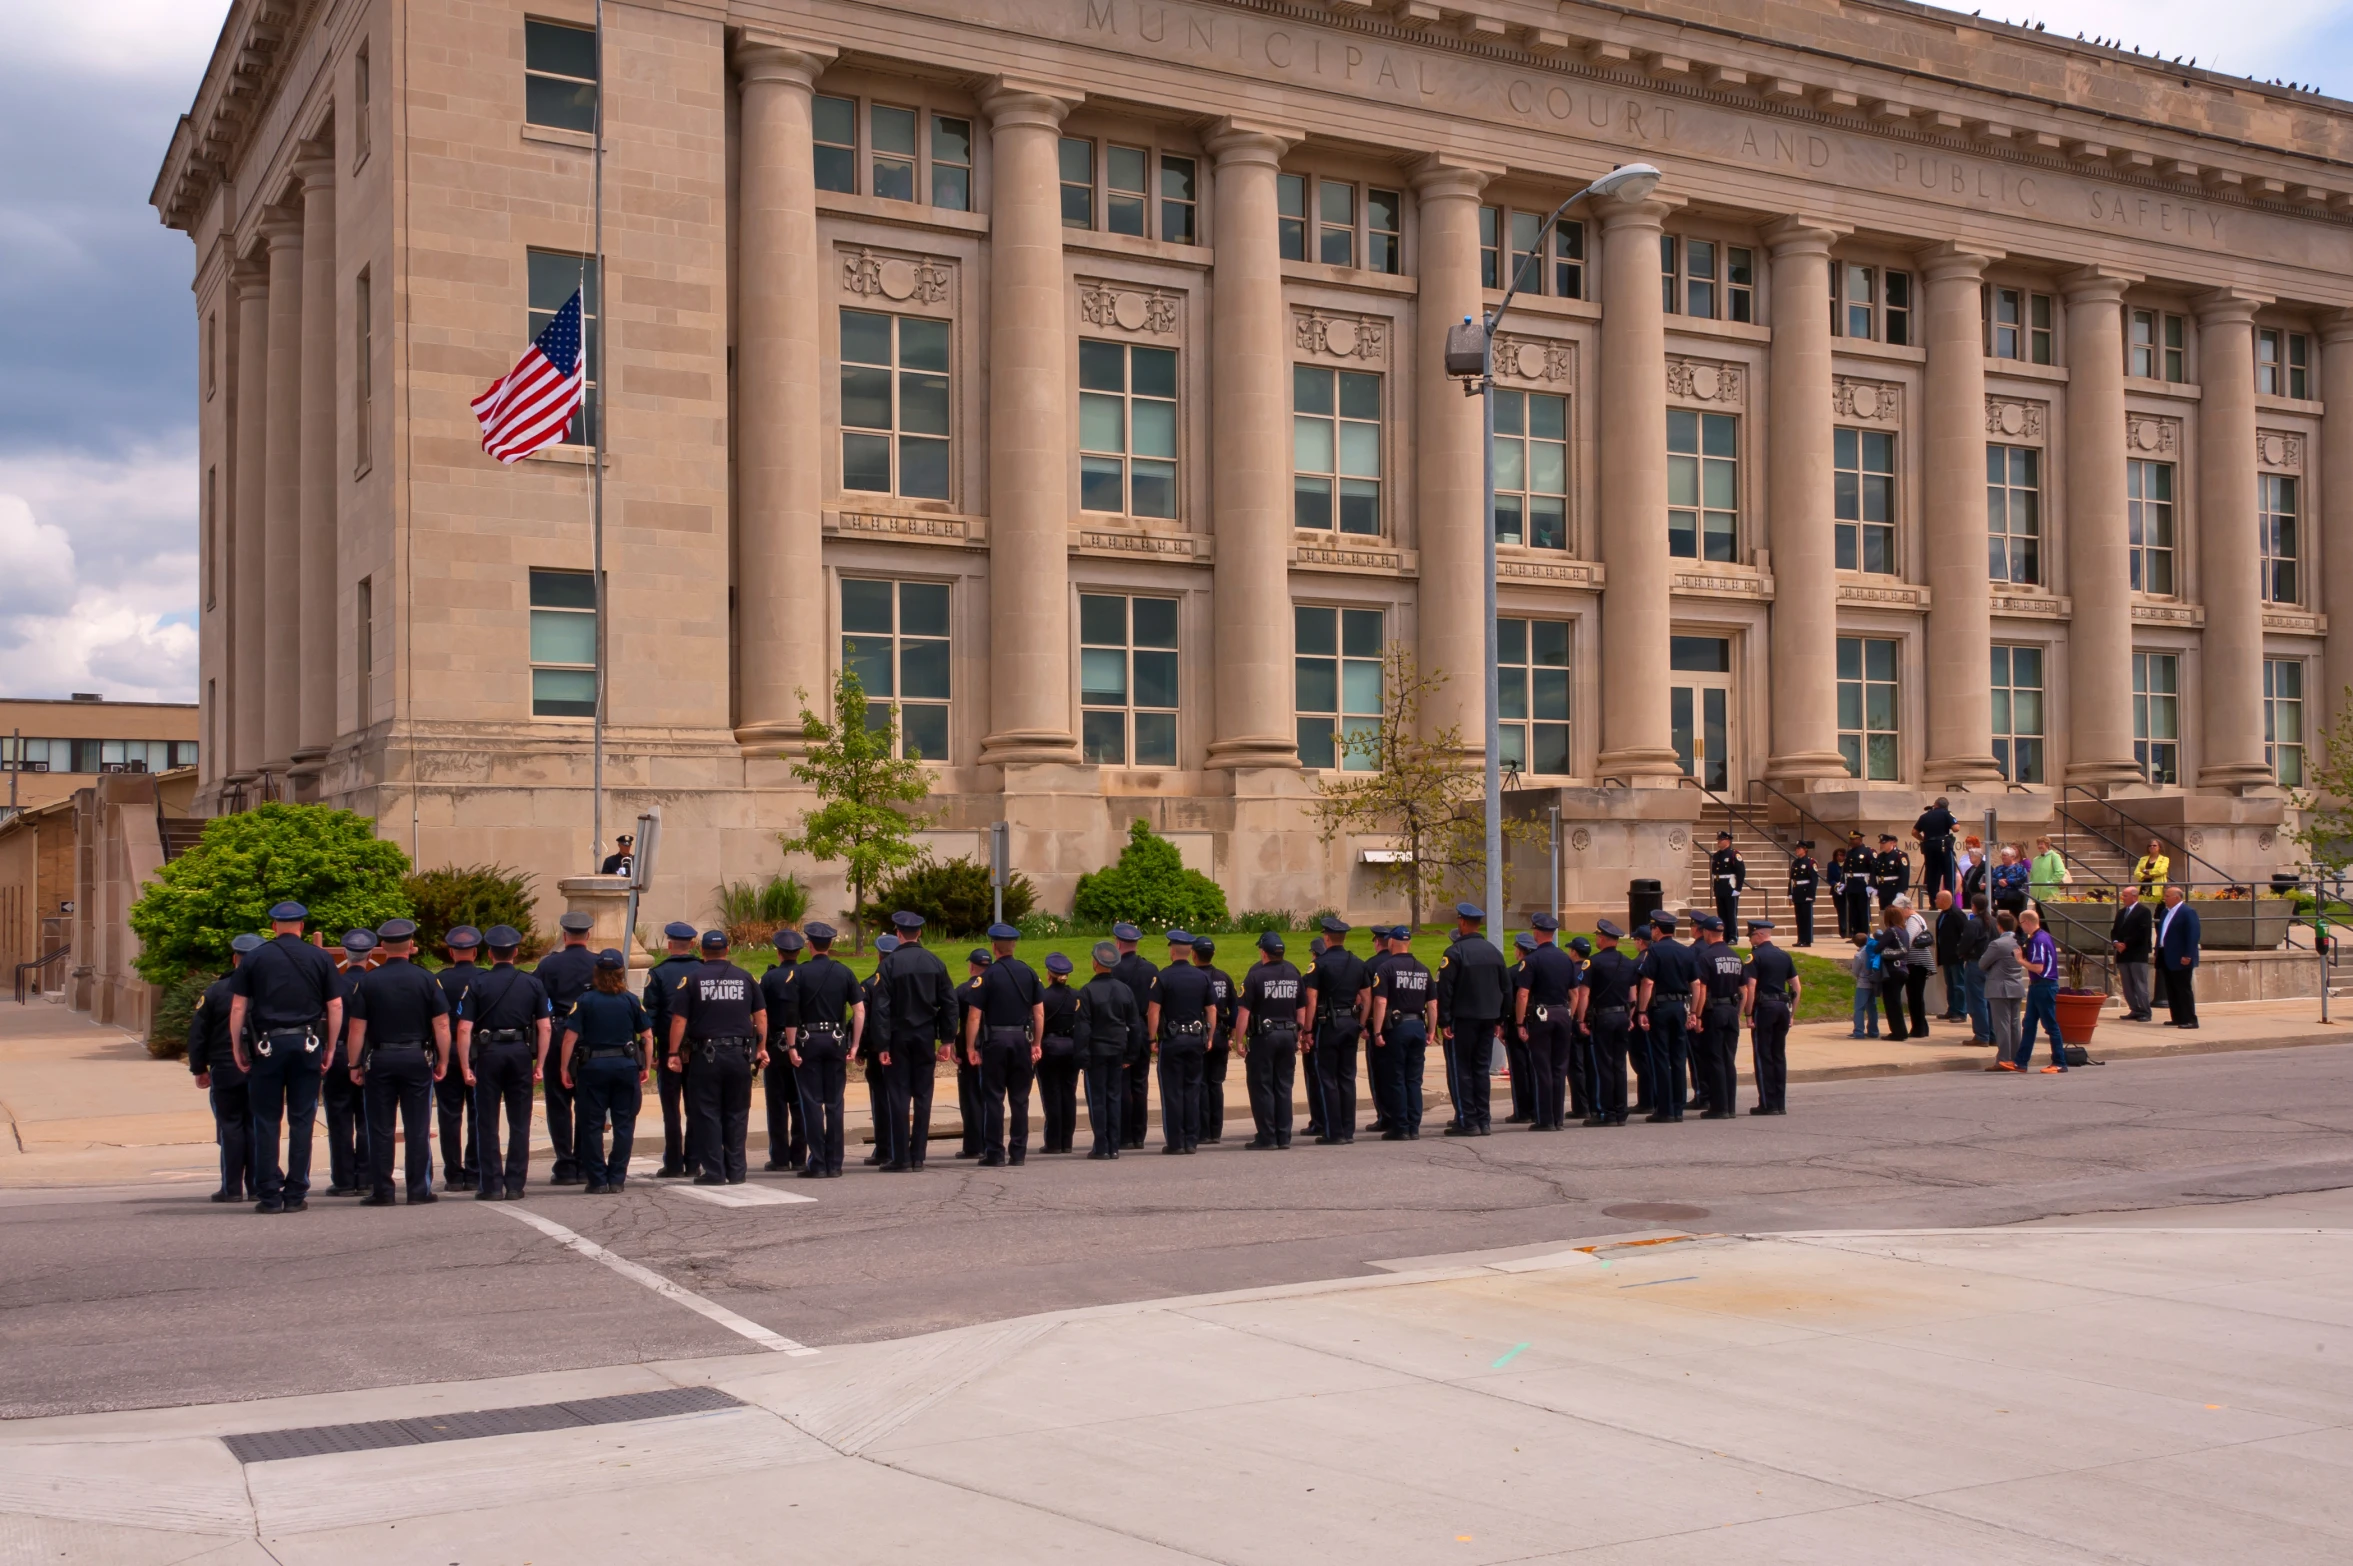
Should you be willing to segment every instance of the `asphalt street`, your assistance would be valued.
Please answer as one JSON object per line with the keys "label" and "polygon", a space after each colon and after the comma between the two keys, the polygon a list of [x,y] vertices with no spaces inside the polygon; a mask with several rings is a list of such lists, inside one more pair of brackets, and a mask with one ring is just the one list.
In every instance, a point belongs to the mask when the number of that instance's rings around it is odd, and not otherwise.
{"label": "asphalt street", "polygon": [[[1188,1159],[1130,1152],[1114,1166],[1062,1157],[991,1171],[937,1157],[924,1175],[887,1176],[854,1167],[841,1181],[753,1180],[817,1200],[726,1208],[647,1180],[616,1200],[537,1186],[521,1207],[767,1331],[809,1346],[865,1342],[1061,1309],[1364,1275],[1377,1262],[1667,1229],[1745,1234],[1858,1226],[1962,1227],[2353,1187],[2353,1045],[2115,1063],[2063,1077],[1951,1074],[1817,1085],[1797,1092],[1789,1117],[1537,1134],[1501,1127],[1494,1137],[1249,1153],[1237,1137]],[[383,1212],[315,1198],[308,1213],[273,1220],[205,1201],[200,1188],[148,1186],[0,1193],[0,1418],[170,1406],[763,1351],[739,1331],[517,1219],[514,1208],[464,1199]]]}

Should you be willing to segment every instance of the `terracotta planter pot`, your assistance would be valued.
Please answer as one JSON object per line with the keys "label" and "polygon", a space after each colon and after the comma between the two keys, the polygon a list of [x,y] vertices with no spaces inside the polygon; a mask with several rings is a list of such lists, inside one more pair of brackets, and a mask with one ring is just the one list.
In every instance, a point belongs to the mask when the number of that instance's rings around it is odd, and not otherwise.
{"label": "terracotta planter pot", "polygon": [[2055,998],[2056,1011],[2063,1040],[2068,1044],[2089,1047],[2108,995],[2102,990],[2061,988]]}

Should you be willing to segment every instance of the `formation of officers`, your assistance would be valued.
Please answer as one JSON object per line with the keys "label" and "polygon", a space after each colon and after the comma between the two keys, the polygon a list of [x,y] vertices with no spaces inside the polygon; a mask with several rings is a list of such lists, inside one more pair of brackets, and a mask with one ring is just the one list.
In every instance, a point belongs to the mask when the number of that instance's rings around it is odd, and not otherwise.
{"label": "formation of officers", "polygon": [[822,922],[776,934],[777,963],[758,979],[730,960],[727,935],[671,923],[665,955],[632,994],[622,952],[589,950],[587,915],[566,914],[563,946],[523,972],[514,928],[452,928],[439,974],[417,965],[412,921],[345,932],[340,963],[301,935],[308,911],[290,902],[271,909],[272,936],[239,935],[232,969],[196,1007],[187,1058],[220,1126],[223,1202],[251,1199],[264,1214],[306,1207],[316,1118],[327,1107],[331,1195],[392,1206],[396,1139],[409,1203],[437,1201],[427,1116],[439,1115],[443,1189],[515,1201],[525,1190],[535,1087],[545,1094],[555,1184],[611,1195],[624,1189],[645,1087],[656,1087],[664,1125],[660,1178],[742,1183],[755,1078],[763,1079],[769,1170],[836,1179],[844,1172],[844,1095],[853,1065],[863,1074],[875,1138],[868,1164],[893,1173],[925,1169],[939,1067],[953,1065],[963,1138],[954,1156],[994,1167],[1027,1161],[1032,1095],[1041,1101],[1040,1153],[1074,1152],[1082,1091],[1094,1160],[1144,1148],[1152,1078],[1158,1076],[1163,1154],[1183,1156],[1225,1139],[1225,1082],[1240,1059],[1252,1113],[1251,1151],[1294,1145],[1294,1086],[1303,1086],[1308,1122],[1296,1132],[1324,1146],[1355,1141],[1360,1061],[1374,1111],[1363,1131],[1393,1141],[1421,1137],[1428,1047],[1441,1050],[1451,1137],[1489,1136],[1497,1117],[1489,1095],[1499,1048],[1510,1069],[1509,1123],[1535,1131],[1733,1116],[1739,1031],[1751,1028],[1758,1115],[1785,1113],[1786,1037],[1801,986],[1767,919],[1750,919],[1751,955],[1742,959],[1718,917],[1696,913],[1690,945],[1663,911],[1631,935],[1604,919],[1595,941],[1556,942],[1557,920],[1539,913],[1508,964],[1468,902],[1434,974],[1412,955],[1408,926],[1373,926],[1370,958],[1348,950],[1349,925],[1327,917],[1305,973],[1288,960],[1283,936],[1264,933],[1239,981],[1217,965],[1214,940],[1171,929],[1165,967],[1142,955],[1143,934],[1124,922],[1092,950],[1086,979],[1058,952],[1039,974],[1013,954],[1018,931],[994,925],[960,982],[925,944],[922,917],[898,912],[865,981],[831,955],[836,933]]}

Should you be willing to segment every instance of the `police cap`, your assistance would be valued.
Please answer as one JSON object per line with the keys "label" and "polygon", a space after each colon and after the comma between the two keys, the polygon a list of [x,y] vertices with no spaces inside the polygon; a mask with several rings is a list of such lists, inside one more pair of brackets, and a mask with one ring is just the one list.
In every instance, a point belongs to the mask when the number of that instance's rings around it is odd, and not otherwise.
{"label": "police cap", "polygon": [[888,955],[898,949],[902,943],[896,935],[884,934],[877,937],[875,944],[876,950],[879,955]]}
{"label": "police cap", "polygon": [[1120,922],[1114,924],[1111,934],[1116,941],[1139,942],[1142,938],[1140,930],[1132,923]]}
{"label": "police cap", "polygon": [[485,944],[494,949],[511,949],[519,947],[522,941],[521,933],[511,926],[500,923],[485,933]]}
{"label": "police cap", "polygon": [[1596,926],[1597,934],[1613,939],[1622,939],[1625,935],[1625,931],[1613,922],[1605,918],[1597,921]]}
{"label": "police cap", "polygon": [[444,946],[453,950],[472,950],[480,947],[483,941],[482,932],[472,925],[461,925],[452,928],[446,932],[443,942]]}
{"label": "police cap", "polygon": [[900,910],[891,914],[891,922],[894,928],[902,930],[921,930],[927,921],[920,914],[907,910]]}
{"label": "police cap", "polygon": [[1094,962],[1102,967],[1109,968],[1116,965],[1121,955],[1115,944],[1109,941],[1095,943],[1090,952]]}
{"label": "police cap", "polygon": [[1678,922],[1675,915],[1665,910],[1657,910],[1652,915],[1651,924],[1657,929],[1663,932],[1671,932],[1675,930]]}
{"label": "police cap", "polygon": [[1515,949],[1526,953],[1536,949],[1537,943],[1532,933],[1524,931],[1515,936],[1513,942]]}
{"label": "police cap", "polygon": [[567,933],[584,934],[593,928],[594,920],[592,915],[584,911],[568,911],[560,917],[558,922],[561,929]]}
{"label": "police cap", "polygon": [[794,952],[802,950],[807,943],[800,931],[787,928],[777,931],[772,938],[773,943],[779,951]]}
{"label": "police cap", "polygon": [[1073,972],[1074,965],[1069,957],[1058,951],[1048,954],[1044,961],[1044,965],[1049,973],[1058,976],[1067,976]]}
{"label": "police cap", "polygon": [[1727,830],[1720,830],[1716,835],[1716,841],[1729,843],[1734,840],[1733,834]]}
{"label": "police cap", "polygon": [[1897,842],[1895,835],[1891,833],[1883,833],[1879,835],[1878,841],[1884,844],[1893,844]]}
{"label": "police cap", "polygon": [[373,950],[379,944],[376,934],[361,927],[345,932],[341,944],[347,955],[361,955]]}
{"label": "police cap", "polygon": [[803,926],[802,934],[811,942],[830,943],[835,937],[836,933],[833,927],[821,921],[812,921]]}
{"label": "police cap", "polygon": [[1333,915],[1326,915],[1320,921],[1320,930],[1329,935],[1344,935],[1350,931],[1351,927],[1347,922]]}
{"label": "police cap", "polygon": [[1692,921],[1695,928],[1702,931],[1720,931],[1724,928],[1722,920],[1713,914],[1699,913],[1694,915]]}
{"label": "police cap", "polygon": [[240,955],[247,955],[259,949],[266,943],[265,939],[257,934],[249,932],[237,935],[230,943],[232,951]]}
{"label": "police cap", "polygon": [[1572,938],[1567,944],[1568,948],[1581,956],[1589,956],[1593,949],[1592,944],[1586,937],[1581,935]]}
{"label": "police cap", "polygon": [[1283,937],[1277,932],[1269,930],[1260,933],[1256,944],[1260,950],[1269,954],[1281,955],[1286,949]]}
{"label": "police cap", "polygon": [[1466,901],[1455,904],[1455,910],[1459,918],[1477,922],[1483,921],[1486,917],[1482,908],[1475,904]]}
{"label": "police cap", "polygon": [[703,931],[700,938],[700,946],[707,951],[717,950],[724,951],[730,947],[730,939],[723,930],[714,928]]}
{"label": "police cap", "polygon": [[1015,926],[1004,923],[995,923],[988,928],[987,935],[992,942],[1018,940],[1020,933]]}
{"label": "police cap", "polygon": [[1800,850],[1811,850],[1816,846],[1814,840],[1808,839],[1804,839],[1799,841],[1797,845]]}
{"label": "police cap", "polygon": [[694,926],[683,921],[673,921],[665,925],[663,933],[668,940],[688,941],[696,939],[699,933]]}
{"label": "police cap", "polygon": [[1197,936],[1190,942],[1190,949],[1196,957],[1207,958],[1215,955],[1215,942],[1207,936]]}
{"label": "police cap", "polygon": [[298,902],[289,900],[278,903],[268,911],[268,918],[274,923],[303,921],[308,918],[308,912],[305,906]]}
{"label": "police cap", "polygon": [[1189,946],[1193,938],[1192,934],[1180,927],[1168,930],[1165,938],[1170,947]]}
{"label": "police cap", "polygon": [[989,966],[994,960],[992,954],[985,948],[975,947],[968,952],[968,964],[975,966]]}
{"label": "police cap", "polygon": [[619,834],[616,839],[616,843],[624,845],[633,844],[633,836],[629,834]]}
{"label": "police cap", "polygon": [[1557,931],[1559,927],[1559,920],[1549,912],[1538,912],[1531,917],[1530,922],[1532,928],[1539,931]]}
{"label": "police cap", "polygon": [[618,971],[625,968],[626,961],[622,952],[614,948],[606,948],[597,955],[594,966],[599,969]]}
{"label": "police cap", "polygon": [[1752,934],[1759,931],[1770,931],[1777,928],[1772,920],[1764,918],[1752,918],[1746,922],[1746,927]]}
{"label": "police cap", "polygon": [[417,931],[415,922],[405,918],[395,918],[384,922],[377,927],[376,934],[381,942],[398,942],[413,939]]}

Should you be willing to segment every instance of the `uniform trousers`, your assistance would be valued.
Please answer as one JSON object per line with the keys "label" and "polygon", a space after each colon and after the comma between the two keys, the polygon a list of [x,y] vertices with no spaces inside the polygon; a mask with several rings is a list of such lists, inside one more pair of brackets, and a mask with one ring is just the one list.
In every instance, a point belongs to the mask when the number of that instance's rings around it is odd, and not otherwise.
{"label": "uniform trousers", "polygon": [[1449,1125],[1458,1127],[1462,1124],[1461,1105],[1462,1093],[1458,1079],[1458,1053],[1451,1033],[1443,1033],[1440,1038],[1441,1056],[1449,1107]]}
{"label": "uniform trousers", "polygon": [[703,1041],[689,1039],[684,1046],[696,1055],[688,1083],[691,1154],[699,1166],[698,1181],[743,1182],[747,1176],[746,1144],[751,1100],[752,1045],[749,1040],[726,1039]]}
{"label": "uniform trousers", "polygon": [[890,1110],[891,1096],[889,1086],[890,1068],[882,1065],[878,1057],[878,1047],[869,1043],[861,1047],[862,1071],[869,1100],[873,1151],[868,1160],[872,1164],[888,1164],[894,1140]]}
{"label": "uniform trousers", "polygon": [[1841,934],[1869,934],[1872,929],[1870,888],[1866,885],[1841,892],[1844,927]]}
{"label": "uniform trousers", "polygon": [[1736,1086],[1736,1067],[1739,1033],[1740,1009],[1736,999],[1709,1002],[1704,1011],[1695,1065],[1709,1112],[1720,1116],[1733,1113],[1737,1107]]}
{"label": "uniform trousers", "polygon": [[1317,1042],[1312,1057],[1325,1111],[1324,1134],[1337,1143],[1353,1142],[1357,1127],[1358,1042],[1363,1024],[1352,1015],[1328,1022],[1319,1022]]}
{"label": "uniform trousers", "polygon": [[1071,1152],[1076,1128],[1077,1092],[1082,1067],[1071,1036],[1049,1034],[1044,1041],[1042,1054],[1036,1066],[1036,1081],[1043,1114],[1043,1138],[1040,1151],[1051,1154]]}
{"label": "uniform trousers", "polygon": [[1205,1052],[1201,1086],[1198,1095],[1199,1141],[1211,1143],[1221,1142],[1225,1109],[1224,1094],[1231,1054],[1229,1041],[1223,1038]]}
{"label": "uniform trousers", "polygon": [[922,1168],[926,1160],[935,1087],[936,1054],[933,1040],[909,1036],[893,1041],[888,1050],[891,1059],[884,1078],[886,1100],[884,1113],[890,1134],[887,1146],[879,1147],[887,1167]]}
{"label": "uniform trousers", "polygon": [[1364,1129],[1375,1133],[1401,1128],[1401,1118],[1397,1111],[1396,1051],[1375,1040],[1368,1040],[1364,1060],[1364,1073],[1373,1108],[1373,1119]]}
{"label": "uniform trousers", "polygon": [[1265,1029],[1250,1040],[1244,1065],[1258,1145],[1288,1148],[1292,1140],[1294,1119],[1292,1093],[1298,1054],[1296,1028]]}
{"label": "uniform trousers", "polygon": [[1528,1123],[1534,1120],[1534,1082],[1536,1071],[1523,1029],[1513,1023],[1502,1023],[1511,1106],[1510,1123]]}
{"label": "uniform trousers", "polygon": [[802,1060],[794,1070],[794,1078],[802,1099],[802,1112],[807,1138],[807,1168],[819,1170],[829,1175],[839,1175],[843,1168],[845,1099],[847,1062],[839,1035],[813,1036],[806,1032],[801,1035]]}
{"label": "uniform trousers", "polygon": [[1327,1129],[1321,1078],[1313,1059],[1312,1039],[1308,1040],[1309,1047],[1302,1049],[1295,1037],[1293,1051],[1295,1071],[1302,1067],[1304,1097],[1307,1113],[1305,1134],[1312,1136],[1325,1134]]}
{"label": "uniform trousers", "polygon": [[1031,1094],[1036,1075],[1027,1028],[1019,1027],[983,1027],[981,1041],[980,1085],[984,1155],[1017,1164],[1025,1160],[1028,1143]]}
{"label": "uniform trousers", "polygon": [[1461,1130],[1483,1134],[1491,1130],[1491,1065],[1499,1019],[1455,1019],[1452,1025],[1456,1054],[1456,1085],[1460,1095],[1457,1106]]}
{"label": "uniform trousers", "polygon": [[1120,1054],[1102,1053],[1089,1054],[1082,1062],[1092,1143],[1090,1158],[1115,1158],[1122,1145],[1122,1119],[1127,1099],[1128,1072],[1124,1052]]}
{"label": "uniform trousers", "polygon": [[1183,1151],[1197,1146],[1200,1138],[1199,1103],[1207,1051],[1205,1037],[1200,1033],[1184,1034],[1171,1033],[1160,1042],[1159,1079],[1165,1147]]}
{"label": "uniform trousers", "polygon": [[1428,1038],[1426,1021],[1416,1014],[1385,1022],[1384,1035],[1368,1053],[1368,1059],[1382,1063],[1378,1072],[1387,1075],[1391,1084],[1388,1129],[1412,1137],[1419,1137],[1423,1113],[1423,1079]]}
{"label": "uniform trousers", "polygon": [[659,1026],[656,1030],[656,1084],[664,1126],[662,1172],[671,1174],[695,1172],[688,1162],[685,1130],[686,1120],[684,1103],[688,1073],[682,1056],[682,1069],[673,1072],[662,1058],[668,1046],[666,1028]]}
{"label": "uniform trousers", "polygon": [[[643,1100],[639,1055],[633,1050],[626,1054],[605,1055],[575,1062],[574,1114],[575,1150],[585,1183],[620,1189],[624,1184],[633,1147],[635,1123]],[[604,1128],[610,1119],[611,1141],[607,1151]]]}
{"label": "uniform trousers", "polygon": [[1589,1100],[1589,1116],[1623,1124],[1628,1115],[1626,1075],[1630,1032],[1630,1013],[1626,1007],[1609,1006],[1588,1013],[1591,1037],[1592,1081]]}
{"label": "uniform trousers", "polygon": [[1786,1105],[1786,1044],[1791,1021],[1791,1007],[1785,997],[1760,993],[1755,999],[1752,1035],[1752,1059],[1759,1106],[1770,1111],[1782,1111]]}
{"label": "uniform trousers", "polygon": [[1922,904],[1933,909],[1936,895],[1940,890],[1958,892],[1953,852],[1950,846],[1942,849],[1924,848],[1924,872]]}
{"label": "uniform trousers", "polygon": [[330,1060],[322,1068],[320,1099],[326,1121],[330,1190],[351,1192],[365,1185],[371,1162],[368,1143],[368,1120],[362,1087],[350,1081],[348,1052],[339,1041]]}
{"label": "uniform trousers", "polygon": [[583,1184],[585,1180],[575,1149],[574,1137],[575,1121],[574,1091],[561,1083],[559,1071],[546,1071],[544,1083],[545,1109],[551,1139],[552,1161],[549,1183],[560,1185]]}
{"label": "uniform trousers", "polygon": [[1581,1120],[1592,1112],[1592,1087],[1595,1071],[1591,1032],[1583,1023],[1573,1021],[1570,1025],[1570,1053],[1566,1087],[1568,1104],[1567,1119]]}
{"label": "uniform trousers", "polygon": [[[321,1049],[304,1047],[304,1035],[283,1033],[256,1041],[248,1083],[260,1201],[264,1203],[304,1201],[309,1187],[313,1134],[319,1110],[323,1064]],[[280,1167],[279,1130],[282,1119],[286,1127],[285,1164]]]}
{"label": "uniform trousers", "polygon": [[221,1191],[232,1199],[258,1195],[257,1166],[248,1080],[230,1061],[213,1067],[208,1097],[215,1120],[221,1172]]}
{"label": "uniform trousers", "polygon": [[1142,1148],[1148,1120],[1152,1055],[1150,1042],[1131,1044],[1123,1057],[1122,1098],[1120,1121],[1121,1147]]}
{"label": "uniform trousers", "polygon": [[1714,892],[1714,902],[1716,915],[1723,923],[1728,938],[1737,927],[1739,903],[1742,894],[1739,890],[1727,889],[1719,883]]}
{"label": "uniform trousers", "polygon": [[771,1170],[804,1168],[808,1151],[805,1109],[796,1074],[779,1036],[771,1043],[768,1067],[764,1068],[763,1091],[768,1148],[766,1167]]}
{"label": "uniform trousers", "polygon": [[439,1136],[443,1160],[444,1185],[453,1190],[469,1189],[477,1182],[476,1141],[473,1131],[473,1090],[466,1085],[462,1071],[450,1069],[434,1084]]}
{"label": "uniform trousers", "polygon": [[[527,1177],[533,1107],[532,1076],[537,1048],[530,1042],[480,1044],[474,1048],[475,1106],[480,1194],[520,1197]],[[502,1118],[506,1129],[503,1153],[500,1140]]]}
{"label": "uniform trousers", "polygon": [[1652,1114],[1669,1121],[1681,1121],[1684,1112],[1688,1055],[1688,1005],[1681,999],[1654,1002],[1648,1013],[1647,1044]]}
{"label": "uniform trousers", "polygon": [[954,1048],[959,1113],[961,1126],[961,1155],[977,1158],[983,1150],[985,1118],[980,1066],[974,1063],[960,1044]]}
{"label": "uniform trousers", "polygon": [[387,1044],[370,1047],[366,1070],[365,1101],[369,1127],[369,1189],[376,1195],[391,1198],[396,1111],[405,1143],[405,1177],[407,1193],[412,1202],[431,1192],[432,1154],[430,1135],[434,1084],[431,1053],[423,1044]]}
{"label": "uniform trousers", "polygon": [[1813,895],[1792,895],[1791,900],[1797,928],[1797,945],[1801,947],[1811,946],[1814,936],[1814,907],[1815,899]]}
{"label": "uniform trousers", "polygon": [[2176,966],[2162,968],[2170,1020],[2175,1026],[2194,1027],[2198,1023],[2195,1000],[2195,966]]}
{"label": "uniform trousers", "polygon": [[1526,1028],[1528,1053],[1532,1072],[1533,1124],[1540,1128],[1554,1128],[1565,1124],[1573,1026],[1566,1003],[1530,1006]]}

